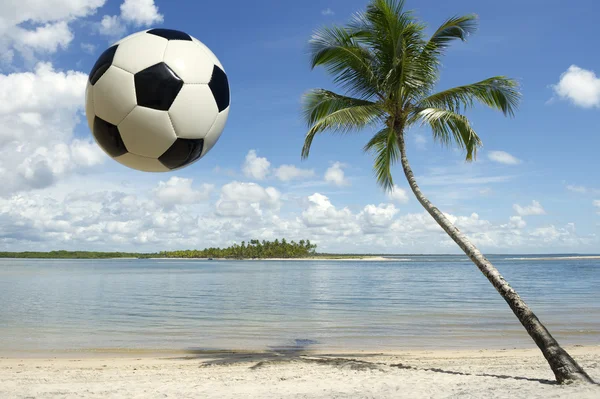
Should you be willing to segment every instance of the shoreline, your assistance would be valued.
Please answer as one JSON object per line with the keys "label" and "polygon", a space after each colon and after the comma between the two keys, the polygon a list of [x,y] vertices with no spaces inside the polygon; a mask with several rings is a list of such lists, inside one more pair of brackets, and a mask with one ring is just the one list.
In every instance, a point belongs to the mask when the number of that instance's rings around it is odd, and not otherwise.
{"label": "shoreline", "polygon": [[[349,258],[331,256],[333,257],[317,257],[295,258],[223,258],[212,258],[211,261],[318,261],[322,260],[329,261],[411,261],[407,258],[395,258],[393,259],[380,256],[348,257]],[[157,260],[201,260],[206,261],[210,258],[181,258],[168,257],[164,258],[146,258],[144,259]],[[113,258],[116,259],[123,259],[121,258]]]}
{"label": "shoreline", "polygon": [[[502,356],[506,355],[531,356],[542,356],[541,350],[534,346],[529,347],[497,348],[439,348],[375,349],[361,349],[353,348],[346,350],[338,349],[314,349],[298,347],[284,347],[280,349],[267,350],[221,349],[203,349],[199,350],[191,349],[98,348],[63,350],[44,350],[0,351],[0,362],[4,360],[48,360],[52,359],[61,360],[104,360],[109,359],[125,361],[132,358],[141,359],[181,359],[188,358],[209,359],[215,357],[241,357],[250,362],[256,359],[271,355],[275,356],[347,356],[351,357],[364,356],[376,357],[381,356],[465,358],[487,356]],[[600,357],[600,345],[580,345],[576,344],[561,346],[571,354],[596,354]]]}
{"label": "shoreline", "polygon": [[[366,261],[405,262],[418,260],[418,258],[430,256],[445,256],[443,255],[427,255],[419,254],[417,255],[386,255],[382,256],[374,255],[342,255],[320,256],[297,258],[200,258],[178,257],[119,257],[85,258],[64,258],[42,257],[38,258],[32,257],[4,257],[0,259],[9,260],[54,260],[58,261],[71,260],[91,260],[95,261],[108,260],[188,260],[205,261],[209,260],[220,261],[322,261]],[[501,261],[549,261],[572,260],[600,260],[600,255],[552,256],[526,257],[515,255],[488,255],[491,256],[507,256]],[[448,255],[451,256],[463,256],[461,255]]]}
{"label": "shoreline", "polygon": [[[87,398],[127,397],[159,398],[166,397],[237,398],[350,398],[365,397],[388,398],[510,397],[515,399],[562,398],[594,399],[600,397],[600,387],[580,384],[558,385],[545,359],[537,347],[527,349],[435,350],[413,350],[376,353],[366,352],[349,353],[259,352],[221,352],[180,355],[76,358],[0,358],[0,396],[4,399],[29,397],[46,398],[82,397]],[[565,348],[595,381],[600,381],[600,346],[565,346]]]}

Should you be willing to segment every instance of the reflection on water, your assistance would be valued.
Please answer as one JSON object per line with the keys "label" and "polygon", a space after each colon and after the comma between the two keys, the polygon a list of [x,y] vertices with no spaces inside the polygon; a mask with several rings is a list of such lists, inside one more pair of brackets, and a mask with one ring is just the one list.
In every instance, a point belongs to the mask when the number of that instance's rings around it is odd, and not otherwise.
{"label": "reflection on water", "polygon": [[[234,261],[122,260],[0,260],[0,351],[88,350],[92,348],[178,350],[193,348],[259,350],[304,342],[316,349],[331,350],[359,349],[376,350],[415,348],[500,347],[522,347],[534,345],[506,304],[473,264],[460,257],[426,257],[411,256],[393,262],[329,261]],[[503,257],[489,257],[562,344],[600,344],[600,260],[529,260],[511,261]]]}

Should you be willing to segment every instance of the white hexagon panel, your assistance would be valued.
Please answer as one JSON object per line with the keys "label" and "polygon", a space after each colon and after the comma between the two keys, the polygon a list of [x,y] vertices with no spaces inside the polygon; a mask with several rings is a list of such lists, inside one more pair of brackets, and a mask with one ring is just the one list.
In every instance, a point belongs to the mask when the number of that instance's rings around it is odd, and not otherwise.
{"label": "white hexagon panel", "polygon": [[116,50],[112,65],[123,69],[133,74],[135,74],[143,70],[159,63],[163,61],[164,55],[169,41],[164,38],[155,35],[147,34],[141,34],[133,37],[120,44]]}
{"label": "white hexagon panel", "polygon": [[93,100],[95,116],[116,125],[120,123],[135,107],[137,103],[135,92],[134,75],[117,67],[111,66],[93,86]]}
{"label": "white hexagon panel", "polygon": [[119,132],[125,146],[129,152],[145,157],[158,159],[162,155],[173,145],[177,138],[170,119],[168,113],[148,108],[137,106],[118,126]]}
{"label": "white hexagon panel", "polygon": [[168,111],[173,123],[177,137],[193,139],[197,139],[204,138],[211,128],[217,118],[219,111],[213,95],[208,85],[191,85],[185,84]]}

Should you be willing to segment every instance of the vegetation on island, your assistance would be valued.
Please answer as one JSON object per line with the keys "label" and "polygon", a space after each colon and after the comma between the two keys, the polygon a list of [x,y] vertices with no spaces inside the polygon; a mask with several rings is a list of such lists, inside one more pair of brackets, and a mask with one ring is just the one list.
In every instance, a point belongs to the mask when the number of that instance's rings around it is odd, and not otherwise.
{"label": "vegetation on island", "polygon": [[15,252],[0,252],[0,258],[29,258],[33,259],[37,258],[48,259],[100,259],[123,258],[128,258],[149,257],[151,254],[143,254],[119,252],[106,252],[84,251],[74,251],[59,250],[55,251],[43,252],[37,251]]}
{"label": "vegetation on island", "polygon": [[62,250],[46,252],[29,251],[25,252],[0,252],[0,258],[30,258],[53,259],[101,259],[124,258],[223,258],[228,259],[300,258],[312,256],[317,256],[315,251],[317,246],[308,240],[288,241],[284,238],[271,241],[253,239],[248,242],[242,241],[240,246],[236,243],[226,248],[208,248],[200,250],[189,250],[163,251],[156,253],[103,252],[85,251],[70,251]]}
{"label": "vegetation on island", "polygon": [[302,258],[316,255],[315,254],[316,245],[311,243],[310,240],[290,241],[288,242],[285,238],[281,240],[276,239],[273,241],[260,240],[253,239],[248,242],[242,241],[241,245],[235,244],[226,248],[209,248],[201,250],[164,251],[160,253],[160,257],[169,258],[234,258],[238,259],[251,258]]}

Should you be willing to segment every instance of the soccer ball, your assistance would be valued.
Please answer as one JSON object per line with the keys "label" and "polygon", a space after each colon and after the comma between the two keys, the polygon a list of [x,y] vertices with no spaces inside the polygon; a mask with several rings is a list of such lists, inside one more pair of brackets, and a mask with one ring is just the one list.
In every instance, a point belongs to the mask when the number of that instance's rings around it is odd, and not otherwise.
{"label": "soccer ball", "polygon": [[166,29],[152,29],[135,33],[124,38],[102,53],[90,72],[86,92],[86,113],[88,124],[96,142],[106,154],[121,164],[137,170],[149,172],[165,172],[186,167],[203,157],[216,143],[225,127],[230,107],[230,93],[228,79],[223,67],[210,49],[198,40],[184,32]]}

